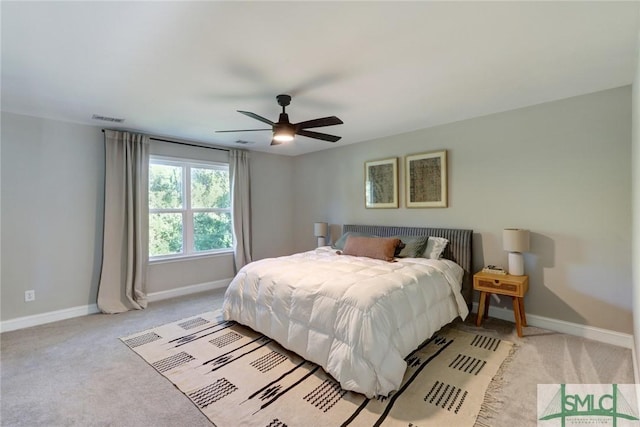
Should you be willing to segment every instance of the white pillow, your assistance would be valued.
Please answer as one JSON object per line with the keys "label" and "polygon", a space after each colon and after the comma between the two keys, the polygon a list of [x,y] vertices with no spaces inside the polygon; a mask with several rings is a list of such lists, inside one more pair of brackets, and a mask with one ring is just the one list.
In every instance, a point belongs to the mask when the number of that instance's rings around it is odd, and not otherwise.
{"label": "white pillow", "polygon": [[436,237],[429,236],[427,245],[423,253],[422,257],[430,259],[439,259],[447,244],[448,244],[448,240],[444,238]]}

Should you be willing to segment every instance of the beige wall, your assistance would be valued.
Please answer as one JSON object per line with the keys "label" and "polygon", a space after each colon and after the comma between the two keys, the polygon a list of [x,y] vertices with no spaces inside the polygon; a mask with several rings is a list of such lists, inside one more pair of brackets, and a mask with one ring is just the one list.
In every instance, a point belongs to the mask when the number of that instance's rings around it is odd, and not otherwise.
{"label": "beige wall", "polygon": [[[351,223],[469,228],[474,230],[474,262],[476,270],[487,264],[507,265],[507,254],[502,250],[501,233],[504,227],[517,227],[531,229],[531,251],[525,255],[525,268],[530,277],[530,291],[526,299],[526,313],[628,333],[632,331],[631,272],[631,87],[615,89],[459,122],[296,157],[294,168],[295,213],[294,222],[296,251],[314,247],[312,222],[322,220],[335,224]],[[402,178],[404,155],[443,149],[448,150],[449,180],[449,207],[444,209],[405,209],[404,184],[400,179],[401,209],[364,209],[363,165],[365,161],[396,156],[400,158],[400,173]]]}
{"label": "beige wall", "polygon": [[[99,128],[2,112],[1,138],[1,199],[2,213],[0,319],[4,320],[95,304],[101,264],[104,159],[103,136]],[[292,253],[292,183],[293,158],[259,153],[251,153],[254,258]],[[232,278],[234,273],[232,254],[193,258],[188,260],[153,263],[149,268],[147,292],[152,293]],[[151,141],[150,152],[154,154],[223,161],[229,161],[226,152]],[[24,303],[24,292],[31,289],[36,290],[36,302]]]}
{"label": "beige wall", "polygon": [[[2,253],[0,301],[2,320],[42,313],[95,303],[101,263],[102,245],[104,154],[102,135],[97,128],[6,113],[2,113],[1,145]],[[35,290],[36,301],[24,303],[25,290]]]}
{"label": "beige wall", "polygon": [[[314,248],[313,222],[443,226],[475,229],[475,269],[490,263],[506,265],[506,254],[501,247],[501,230],[505,227],[526,227],[532,231],[531,252],[525,255],[527,271],[531,278],[531,290],[526,300],[528,313],[624,332],[632,332],[631,288],[631,87],[625,87],[362,143],[344,146],[293,158],[252,152],[253,253],[256,259]],[[1,158],[2,254],[1,280],[2,320],[95,303],[101,255],[103,144],[100,128],[3,113]],[[368,210],[363,207],[363,165],[366,160],[398,156],[403,174],[403,155],[447,148],[449,156],[449,207],[445,209],[406,209],[402,193],[400,209]],[[149,293],[227,278],[233,273],[230,255],[151,266]],[[24,303],[24,290],[35,289],[37,298],[34,303]],[[636,169],[639,150],[634,150]]]}

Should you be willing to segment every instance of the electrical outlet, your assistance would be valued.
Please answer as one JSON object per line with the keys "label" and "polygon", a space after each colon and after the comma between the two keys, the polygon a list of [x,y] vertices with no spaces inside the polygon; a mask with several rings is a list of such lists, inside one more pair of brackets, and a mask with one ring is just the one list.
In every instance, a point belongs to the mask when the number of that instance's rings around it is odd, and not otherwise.
{"label": "electrical outlet", "polygon": [[25,291],[25,302],[31,302],[35,300],[35,290],[27,290],[29,291]]}

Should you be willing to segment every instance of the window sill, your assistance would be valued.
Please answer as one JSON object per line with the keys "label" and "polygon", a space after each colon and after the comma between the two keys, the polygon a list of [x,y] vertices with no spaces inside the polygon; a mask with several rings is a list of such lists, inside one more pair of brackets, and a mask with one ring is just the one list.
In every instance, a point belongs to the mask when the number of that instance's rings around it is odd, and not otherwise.
{"label": "window sill", "polygon": [[198,254],[192,254],[181,256],[153,259],[148,261],[148,265],[152,265],[178,262],[198,260],[205,258],[215,258],[225,256],[233,255],[233,250],[226,250],[212,253]]}

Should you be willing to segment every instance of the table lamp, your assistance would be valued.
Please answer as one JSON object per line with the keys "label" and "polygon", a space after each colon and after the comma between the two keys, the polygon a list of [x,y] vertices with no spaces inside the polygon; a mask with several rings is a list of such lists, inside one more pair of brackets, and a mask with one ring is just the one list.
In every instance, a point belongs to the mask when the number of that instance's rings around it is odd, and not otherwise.
{"label": "table lamp", "polygon": [[522,252],[527,252],[529,249],[529,231],[522,229],[508,228],[503,230],[503,248],[505,251],[509,251],[508,260],[508,273],[512,275],[520,276],[524,275],[524,261]]}
{"label": "table lamp", "polygon": [[325,239],[328,234],[328,224],[325,222],[318,222],[314,223],[314,236],[317,237],[317,245],[318,247],[327,245],[326,244],[326,239]]}

